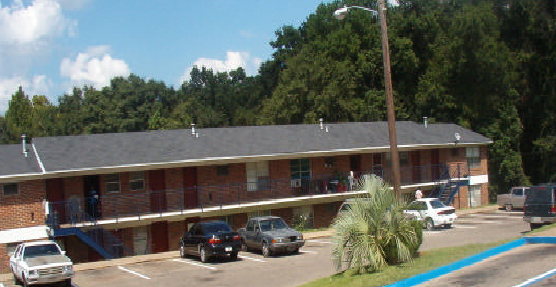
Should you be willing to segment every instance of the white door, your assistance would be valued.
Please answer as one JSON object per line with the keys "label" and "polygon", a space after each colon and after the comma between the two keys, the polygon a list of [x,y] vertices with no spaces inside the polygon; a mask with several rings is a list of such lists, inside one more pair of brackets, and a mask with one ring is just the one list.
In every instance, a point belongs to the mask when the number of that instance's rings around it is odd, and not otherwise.
{"label": "white door", "polygon": [[142,226],[134,228],[133,229],[134,251],[135,256],[136,255],[143,255],[148,254],[148,243],[147,236],[148,238],[147,226]]}

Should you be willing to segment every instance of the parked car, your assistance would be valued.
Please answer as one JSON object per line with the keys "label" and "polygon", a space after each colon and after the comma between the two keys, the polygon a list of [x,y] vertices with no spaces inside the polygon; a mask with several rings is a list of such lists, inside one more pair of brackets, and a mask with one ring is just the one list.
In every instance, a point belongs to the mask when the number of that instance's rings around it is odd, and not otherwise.
{"label": "parked car", "polygon": [[26,286],[38,284],[42,284],[61,283],[65,286],[71,286],[71,279],[74,275],[73,265],[71,259],[67,257],[56,242],[52,241],[38,241],[34,242],[21,243],[17,246],[14,254],[10,257],[9,262],[10,268],[14,278],[14,284]]}
{"label": "parked car", "polygon": [[226,256],[233,260],[237,259],[238,253],[241,248],[241,238],[239,233],[233,231],[229,225],[223,221],[211,221],[209,222],[203,222],[194,224],[189,231],[185,233],[181,239],[180,248],[180,256],[183,258],[189,255],[199,256],[202,262],[208,262],[212,256]]}
{"label": "parked car", "polygon": [[403,211],[408,217],[411,216],[422,221],[426,230],[431,230],[437,227],[451,228],[457,218],[454,207],[446,205],[436,198],[426,198],[422,199],[418,199],[410,203],[408,209]]}
{"label": "parked car", "polygon": [[512,187],[509,192],[510,193],[505,194],[501,194],[497,195],[497,203],[500,208],[505,208],[508,212],[516,208],[518,209],[522,209],[524,205],[525,199],[530,190],[530,187]]}
{"label": "parked car", "polygon": [[545,224],[548,224],[556,222],[556,188],[555,184],[550,186],[537,186],[531,187],[529,194],[525,200],[524,213],[524,220],[530,223],[531,230],[537,228]]}
{"label": "parked car", "polygon": [[263,217],[257,217],[249,219],[245,228],[241,228],[237,231],[240,233],[242,240],[242,246],[244,250],[252,249],[261,250],[264,257],[269,257],[278,252],[283,252],[298,253],[300,248],[304,245],[305,242],[301,233],[291,228],[284,222],[282,218],[274,216],[265,216]]}

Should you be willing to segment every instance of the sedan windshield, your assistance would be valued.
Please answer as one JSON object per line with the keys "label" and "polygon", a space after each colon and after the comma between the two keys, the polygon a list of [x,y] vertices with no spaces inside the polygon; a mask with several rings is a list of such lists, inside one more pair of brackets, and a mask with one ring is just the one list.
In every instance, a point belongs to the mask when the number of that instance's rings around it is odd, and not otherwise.
{"label": "sedan windshield", "polygon": [[28,258],[29,257],[33,257],[49,255],[61,255],[60,251],[55,244],[44,244],[46,245],[26,246],[24,252],[24,257]]}
{"label": "sedan windshield", "polygon": [[277,218],[277,219],[266,220],[260,221],[260,226],[262,231],[269,231],[275,229],[283,229],[288,228],[287,224],[281,219]]}

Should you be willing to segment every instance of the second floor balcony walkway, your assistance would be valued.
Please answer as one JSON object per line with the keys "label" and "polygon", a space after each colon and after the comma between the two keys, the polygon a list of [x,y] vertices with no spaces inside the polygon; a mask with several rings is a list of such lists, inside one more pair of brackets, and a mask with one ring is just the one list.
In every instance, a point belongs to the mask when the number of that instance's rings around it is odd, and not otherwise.
{"label": "second floor balcony walkway", "polygon": [[[299,201],[314,204],[338,201],[360,193],[360,181],[373,175],[381,177],[388,183],[392,176],[391,169],[376,169],[375,170],[344,173],[336,173],[331,175],[313,176],[309,178],[260,180],[256,182],[238,183],[223,185],[199,186],[183,189],[144,191],[140,193],[126,193],[102,195],[98,198],[74,198],[63,201],[49,203],[49,226],[79,227],[90,225],[121,226],[127,223],[132,225],[138,221],[176,220],[210,214],[216,216],[265,208],[269,209],[299,205]],[[463,164],[455,165],[433,165],[402,168],[402,188],[411,188],[417,186],[432,186],[450,178],[463,178],[467,176],[467,167]]]}

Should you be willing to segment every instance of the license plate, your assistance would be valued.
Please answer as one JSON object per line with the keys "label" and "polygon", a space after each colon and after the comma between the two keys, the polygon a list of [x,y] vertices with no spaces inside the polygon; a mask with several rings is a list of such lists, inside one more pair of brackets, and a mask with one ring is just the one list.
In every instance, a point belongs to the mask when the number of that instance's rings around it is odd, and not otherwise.
{"label": "license plate", "polygon": [[531,220],[532,223],[541,223],[541,218],[539,217],[532,217]]}
{"label": "license plate", "polygon": [[225,247],[225,251],[227,252],[231,252],[232,251],[232,247]]}

